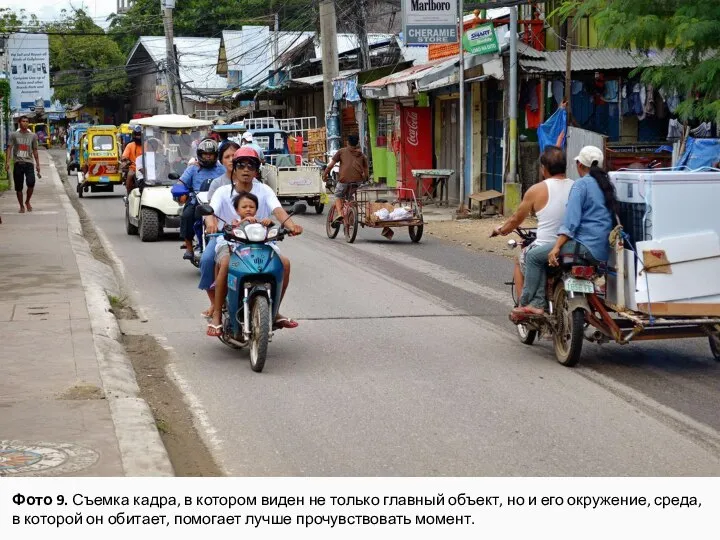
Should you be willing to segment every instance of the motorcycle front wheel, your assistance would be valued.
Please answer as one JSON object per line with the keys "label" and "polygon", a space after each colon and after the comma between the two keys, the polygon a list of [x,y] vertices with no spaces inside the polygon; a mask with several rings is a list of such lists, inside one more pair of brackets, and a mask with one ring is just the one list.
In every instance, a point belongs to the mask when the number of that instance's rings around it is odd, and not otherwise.
{"label": "motorcycle front wheel", "polygon": [[251,309],[250,361],[253,372],[262,372],[265,363],[269,341],[270,325],[270,314],[269,303],[267,297],[258,295],[254,297]]}

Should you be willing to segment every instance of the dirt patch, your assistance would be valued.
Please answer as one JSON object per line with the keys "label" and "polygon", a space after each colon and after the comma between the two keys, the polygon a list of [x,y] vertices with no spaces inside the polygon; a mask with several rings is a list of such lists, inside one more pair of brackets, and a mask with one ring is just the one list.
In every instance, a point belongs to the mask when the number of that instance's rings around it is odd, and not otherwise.
{"label": "dirt patch", "polygon": [[106,399],[102,389],[94,385],[86,384],[78,384],[63,393],[56,398],[59,400],[95,400]]}
{"label": "dirt patch", "polygon": [[[511,258],[517,256],[517,250],[509,247],[507,243],[510,239],[520,240],[514,233],[504,237],[501,236],[490,238],[493,229],[505,222],[507,218],[501,217],[491,217],[489,218],[430,222],[425,224],[425,233],[441,240],[458,245],[475,252],[491,252]],[[528,218],[522,226],[527,227],[536,227],[536,219]]]}
{"label": "dirt patch", "polygon": [[180,391],[168,377],[166,369],[169,361],[168,352],[151,336],[123,335],[122,342],[132,363],[141,392],[141,396],[148,402],[156,422],[157,427],[177,476],[190,477],[223,476],[212,455],[205,445],[196,429],[191,415]]}
{"label": "dirt patch", "polygon": [[138,319],[139,318],[135,310],[130,306],[127,298],[125,297],[120,298],[113,295],[108,295],[108,299],[111,306],[109,311],[115,315],[117,319],[128,320]]}

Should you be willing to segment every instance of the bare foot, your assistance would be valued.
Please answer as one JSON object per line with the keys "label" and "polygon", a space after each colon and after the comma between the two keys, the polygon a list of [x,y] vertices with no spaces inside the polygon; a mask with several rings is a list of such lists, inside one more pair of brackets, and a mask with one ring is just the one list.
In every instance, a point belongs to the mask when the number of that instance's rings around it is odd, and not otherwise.
{"label": "bare foot", "polygon": [[26,205],[25,203],[28,212],[32,212],[33,209],[29,201],[26,201]]}
{"label": "bare foot", "polygon": [[25,213],[25,211],[26,211],[24,206],[21,206],[19,210],[19,213]]}

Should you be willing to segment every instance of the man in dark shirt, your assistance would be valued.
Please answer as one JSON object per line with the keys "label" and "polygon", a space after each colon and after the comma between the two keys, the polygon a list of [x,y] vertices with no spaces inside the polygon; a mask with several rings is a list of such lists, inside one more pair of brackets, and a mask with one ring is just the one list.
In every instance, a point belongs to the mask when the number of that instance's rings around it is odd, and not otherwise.
{"label": "man in dark shirt", "polygon": [[359,147],[359,139],[357,135],[350,135],[347,142],[347,146],[338,151],[332,158],[323,174],[324,180],[327,180],[328,173],[332,170],[336,163],[340,164],[338,182],[335,193],[335,218],[334,222],[338,222],[342,221],[342,209],[343,201],[347,198],[350,191],[352,189],[369,178],[369,167],[368,160]]}

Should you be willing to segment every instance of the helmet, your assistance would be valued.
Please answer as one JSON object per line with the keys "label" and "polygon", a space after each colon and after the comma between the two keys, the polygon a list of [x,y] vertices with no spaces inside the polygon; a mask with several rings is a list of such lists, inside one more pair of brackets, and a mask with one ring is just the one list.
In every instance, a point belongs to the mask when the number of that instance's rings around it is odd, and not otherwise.
{"label": "helmet", "polygon": [[[218,145],[213,139],[208,138],[204,139],[198,144],[196,153],[199,165],[202,167],[212,167],[216,164],[218,157]],[[203,159],[203,154],[213,154],[214,157],[210,160]]]}
{"label": "helmet", "polygon": [[142,126],[138,125],[134,125],[132,129],[132,136],[134,137],[138,137],[142,135]]}
{"label": "helmet", "polygon": [[259,169],[261,163],[257,152],[254,148],[247,146],[243,146],[237,150],[233,156],[233,165],[235,165],[239,160],[244,159],[248,159],[254,162],[257,169]]}

